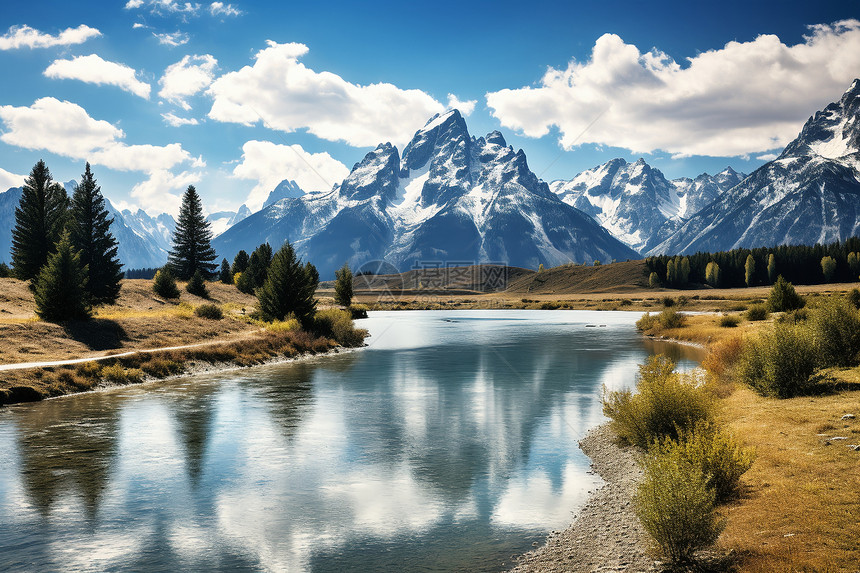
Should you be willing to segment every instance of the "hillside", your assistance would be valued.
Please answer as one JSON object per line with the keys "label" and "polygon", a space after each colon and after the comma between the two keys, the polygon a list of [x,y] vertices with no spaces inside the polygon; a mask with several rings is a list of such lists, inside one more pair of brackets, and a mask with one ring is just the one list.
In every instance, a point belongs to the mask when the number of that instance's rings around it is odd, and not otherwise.
{"label": "hillside", "polygon": [[521,277],[511,282],[506,293],[511,294],[573,294],[634,292],[649,288],[645,262],[639,260],[596,266],[564,265]]}

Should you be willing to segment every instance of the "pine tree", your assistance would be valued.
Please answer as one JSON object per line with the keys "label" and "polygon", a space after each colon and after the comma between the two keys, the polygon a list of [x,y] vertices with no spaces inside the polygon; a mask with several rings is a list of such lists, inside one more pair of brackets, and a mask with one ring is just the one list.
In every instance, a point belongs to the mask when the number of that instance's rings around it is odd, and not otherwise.
{"label": "pine tree", "polygon": [[273,258],[265,283],[257,291],[260,312],[266,320],[282,320],[291,313],[298,319],[303,328],[308,329],[312,328],[316,305],[314,296],[318,283],[318,274],[314,266],[309,263],[305,265],[298,259],[292,246],[287,241]]}
{"label": "pine tree", "polygon": [[787,281],[780,275],[777,279],[772,288],[768,298],[768,303],[769,307],[772,312],[778,312],[789,311],[802,308],[805,304],[805,300],[797,293],[793,285]]}
{"label": "pine tree", "polygon": [[197,268],[186,286],[186,291],[194,295],[204,298],[209,298],[209,293],[207,288],[201,271]]}
{"label": "pine tree", "polygon": [[233,274],[229,263],[225,257],[222,260],[219,278],[220,281],[225,284],[233,284]]}
{"label": "pine tree", "polygon": [[81,265],[81,255],[74,251],[71,245],[70,236],[66,230],[56,246],[56,252],[48,256],[48,260],[34,280],[34,295],[36,306],[36,313],[44,320],[56,322],[67,320],[89,318],[91,310],[87,288],[87,267]]}
{"label": "pine tree", "polygon": [[755,269],[755,261],[752,254],[748,254],[744,265],[745,271],[745,283],[748,288],[753,285]]}
{"label": "pine tree", "polygon": [[49,170],[44,161],[39,160],[33,168],[25,182],[20,202],[15,212],[15,226],[12,232],[12,244],[11,253],[13,269],[17,277],[23,280],[27,280],[35,278],[60,239],[67,220],[68,197],[63,187],[53,181]]}
{"label": "pine tree", "polygon": [[109,219],[104,198],[92,174],[89,163],[86,163],[85,171],[80,184],[76,186],[72,197],[69,224],[70,237],[73,248],[80,254],[81,264],[88,267],[88,291],[93,304],[112,303],[119,297],[122,266],[117,257],[118,242],[109,230],[114,219]]}
{"label": "pine tree", "polygon": [[179,298],[180,293],[169,265],[166,265],[157,271],[153,280],[153,292],[162,297],[168,299]]}
{"label": "pine tree", "polygon": [[335,303],[345,307],[350,307],[353,295],[353,275],[348,265],[346,263],[341,269],[335,272],[336,277],[335,286]]}
{"label": "pine tree", "polygon": [[776,271],[776,262],[775,255],[771,252],[768,257],[768,262],[767,269],[769,282],[772,284],[776,281],[777,276]]}
{"label": "pine tree", "polygon": [[210,244],[212,236],[209,223],[203,216],[202,204],[194,186],[189,185],[183,197],[182,203],[173,238],[173,248],[169,254],[168,261],[175,275],[182,280],[189,280],[198,269],[205,278],[210,277],[218,265],[213,262],[217,257]]}
{"label": "pine tree", "polygon": [[255,249],[249,258],[248,265],[236,282],[237,288],[242,292],[249,294],[253,294],[255,290],[263,285],[267,277],[268,270],[272,260],[272,248],[268,243],[264,243]]}
{"label": "pine tree", "polygon": [[231,270],[234,275],[245,272],[248,266],[249,262],[249,256],[246,251],[240,250],[234,259],[234,261]]}

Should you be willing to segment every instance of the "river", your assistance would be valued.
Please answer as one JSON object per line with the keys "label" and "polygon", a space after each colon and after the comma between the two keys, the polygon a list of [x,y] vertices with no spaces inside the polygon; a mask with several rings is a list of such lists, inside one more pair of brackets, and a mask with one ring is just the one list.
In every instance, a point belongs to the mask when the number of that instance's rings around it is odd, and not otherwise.
{"label": "river", "polygon": [[600,481],[589,470],[589,459],[577,448],[577,440],[602,421],[600,391],[633,385],[638,364],[653,352],[669,352],[683,369],[696,365],[696,350],[670,344],[657,346],[634,331],[638,313],[575,311],[378,311],[359,322],[372,333],[366,349],[286,364],[191,377],[0,408],[0,571],[173,571],[177,570],[360,571],[500,571],[552,531],[564,528]]}

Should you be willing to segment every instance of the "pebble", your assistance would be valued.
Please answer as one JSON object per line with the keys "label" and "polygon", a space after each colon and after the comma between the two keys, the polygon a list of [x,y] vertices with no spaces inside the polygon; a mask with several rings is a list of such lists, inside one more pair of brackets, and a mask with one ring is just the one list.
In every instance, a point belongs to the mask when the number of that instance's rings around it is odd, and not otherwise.
{"label": "pebble", "polygon": [[846,420],[855,419],[855,415],[853,414],[846,414],[841,417],[842,420]]}

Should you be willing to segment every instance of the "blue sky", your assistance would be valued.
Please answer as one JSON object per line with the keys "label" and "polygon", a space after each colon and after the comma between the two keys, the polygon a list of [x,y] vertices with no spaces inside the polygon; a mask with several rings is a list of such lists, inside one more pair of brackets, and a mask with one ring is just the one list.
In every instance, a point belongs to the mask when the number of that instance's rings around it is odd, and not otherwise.
{"label": "blue sky", "polygon": [[45,159],[57,180],[77,179],[89,159],[107,197],[120,206],[140,206],[152,213],[176,210],[180,193],[189,183],[198,186],[208,210],[234,209],[244,202],[256,209],[276,182],[291,177],[307,189],[323,189],[336,182],[377,143],[390,140],[401,147],[432,114],[457,104],[475,136],[499,129],[513,147],[525,149],[532,169],[546,180],[565,179],[615,157],[646,160],[672,178],[719,171],[728,164],[747,173],[780,151],[813,112],[839,97],[860,72],[860,2],[853,0],[805,2],[496,2],[374,3],[192,2],[133,0],[126,2],[13,2],[0,13],[0,69],[6,80],[0,94],[0,187],[15,186],[39,158]]}

